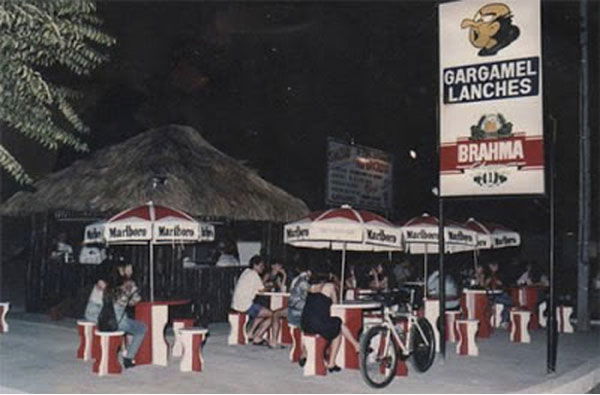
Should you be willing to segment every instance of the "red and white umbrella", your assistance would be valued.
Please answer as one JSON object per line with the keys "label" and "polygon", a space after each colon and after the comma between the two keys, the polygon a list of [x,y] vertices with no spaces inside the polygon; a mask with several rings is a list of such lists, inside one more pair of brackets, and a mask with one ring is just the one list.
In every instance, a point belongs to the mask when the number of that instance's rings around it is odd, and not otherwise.
{"label": "red and white umbrella", "polygon": [[154,291],[153,246],[157,244],[190,243],[214,240],[215,230],[212,224],[198,222],[192,217],[183,211],[150,203],[120,212],[106,221],[102,221],[89,225],[85,228],[84,243],[121,244],[149,244],[150,284],[150,294],[153,301]]}
{"label": "red and white umbrella", "polygon": [[478,221],[473,218],[469,218],[464,225],[469,228],[477,232],[477,240],[478,238],[477,247],[479,249],[493,249],[519,246],[521,242],[520,235],[518,232],[509,229],[501,225],[487,222]]}
{"label": "red and white umbrella", "polygon": [[[408,253],[415,254],[439,253],[439,221],[437,217],[425,213],[420,216],[412,218],[405,223],[401,227],[405,249]],[[444,237],[445,253],[452,253],[476,249],[477,235],[475,231],[455,221],[450,220],[446,220],[444,228]]]}
{"label": "red and white umbrella", "polygon": [[342,251],[342,276],[341,295],[343,295],[343,280],[345,268],[345,261],[346,251],[402,251],[402,235],[400,229],[382,216],[363,210],[357,210],[345,205],[340,208],[336,208],[323,211],[314,212],[305,217],[284,226],[284,242],[292,246],[319,249],[329,249]]}
{"label": "red and white umbrella", "polygon": [[[404,246],[407,253],[424,255],[424,284],[425,294],[427,291],[428,259],[428,254],[439,254],[439,219],[426,213],[420,216],[412,218],[401,226]],[[444,245],[445,253],[453,253],[474,250],[476,249],[477,237],[476,232],[455,221],[450,220],[446,220],[444,228]]]}

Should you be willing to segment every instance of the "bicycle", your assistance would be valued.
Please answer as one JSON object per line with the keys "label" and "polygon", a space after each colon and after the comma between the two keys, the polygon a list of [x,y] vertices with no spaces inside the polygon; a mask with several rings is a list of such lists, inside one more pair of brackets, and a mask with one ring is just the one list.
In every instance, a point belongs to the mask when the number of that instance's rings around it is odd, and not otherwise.
{"label": "bicycle", "polygon": [[[376,296],[382,303],[382,321],[371,326],[361,338],[359,359],[361,375],[366,383],[373,388],[383,388],[391,382],[396,374],[398,359],[407,360],[409,357],[416,370],[422,373],[427,371],[433,364],[435,357],[435,342],[433,329],[427,319],[417,317],[414,311],[414,290],[400,290],[405,293],[410,292],[409,300],[396,293],[384,293]],[[395,311],[394,306],[398,306],[402,311]]]}

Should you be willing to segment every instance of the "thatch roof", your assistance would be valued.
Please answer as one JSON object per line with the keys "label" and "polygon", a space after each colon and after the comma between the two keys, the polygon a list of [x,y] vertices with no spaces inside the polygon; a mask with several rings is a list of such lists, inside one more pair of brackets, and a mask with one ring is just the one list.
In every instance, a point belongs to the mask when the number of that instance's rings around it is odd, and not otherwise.
{"label": "thatch roof", "polygon": [[[212,216],[243,220],[287,221],[299,218],[309,212],[304,202],[266,181],[254,172],[213,147],[194,128],[178,125],[169,125],[142,133],[122,143],[96,151],[87,158],[77,161],[67,168],[47,176],[34,183],[35,192],[18,192],[0,207],[0,213],[6,215],[26,215],[37,212],[66,210],[80,212],[114,213],[149,201],[183,210],[194,216]],[[166,183],[153,188],[153,179],[157,176],[165,177]]]}

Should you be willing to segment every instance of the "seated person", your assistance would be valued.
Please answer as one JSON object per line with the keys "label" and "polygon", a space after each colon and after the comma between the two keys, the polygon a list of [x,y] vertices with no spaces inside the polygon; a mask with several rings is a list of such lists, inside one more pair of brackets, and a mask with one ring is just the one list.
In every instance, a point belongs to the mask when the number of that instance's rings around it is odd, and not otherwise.
{"label": "seated person", "polygon": [[[445,274],[445,297],[446,295],[445,306],[446,310],[455,310],[459,309],[460,305],[460,300],[458,287],[454,278],[454,277],[449,274]],[[428,278],[427,283],[427,291],[428,297],[435,298],[439,298],[439,271],[435,270]]]}
{"label": "seated person", "polygon": [[133,274],[133,269],[131,264],[124,261],[118,261],[116,268],[117,268],[116,281],[113,288],[109,291],[112,294],[114,311],[118,324],[118,330],[132,336],[123,359],[123,364],[125,368],[131,368],[136,366],[134,359],[144,339],[147,328],[146,324],[138,320],[133,319],[128,316],[126,309],[134,306],[142,300],[137,286],[132,278]]}
{"label": "seated person", "polygon": [[[261,340],[266,331],[273,325],[274,329],[273,334],[276,333],[275,329],[278,329],[279,323],[273,321],[273,312],[269,309],[254,302],[257,292],[266,291],[260,276],[264,272],[265,264],[261,257],[257,255],[250,258],[250,267],[244,270],[240,276],[234,290],[231,307],[233,310],[247,314],[253,322],[248,333],[248,340],[257,345],[264,345],[264,340]],[[271,347],[275,347],[274,334],[267,344]]]}
{"label": "seated person", "polygon": [[539,268],[539,267],[532,262],[528,262],[526,266],[525,272],[521,275],[517,281],[517,286],[549,286],[549,282],[548,278]]}
{"label": "seated person", "polygon": [[287,288],[287,274],[284,268],[283,262],[280,258],[276,258],[270,266],[270,268],[262,277],[265,288],[273,292],[286,292]]}
{"label": "seated person", "polygon": [[482,288],[486,288],[486,275],[485,270],[483,265],[479,264],[475,267],[475,269],[474,276],[471,282],[472,287]]}
{"label": "seated person", "polygon": [[355,269],[354,265],[350,265],[348,268],[347,272],[345,274],[344,288],[347,289],[356,289],[358,285],[357,284],[357,279],[355,273]]}
{"label": "seated person", "polygon": [[409,280],[412,274],[410,263],[409,259],[404,259],[398,264],[394,265],[393,273],[396,279],[396,283],[400,285]]}
{"label": "seated person", "polygon": [[384,272],[383,264],[379,263],[372,268],[368,273],[369,277],[369,281],[368,285],[369,289],[376,290],[376,291],[380,290],[384,290],[388,288],[388,276]]}
{"label": "seated person", "polygon": [[[510,307],[513,305],[511,297],[504,291],[500,293],[493,293],[489,295],[492,303],[502,304],[504,307],[501,314],[501,326],[506,329],[508,327],[510,311]],[[489,272],[485,280],[485,288],[491,290],[502,290],[504,286],[499,274],[499,266],[497,262],[490,262],[488,265]]]}
{"label": "seated person", "polygon": [[[290,296],[288,302],[288,323],[298,328],[301,328],[301,323],[302,313],[304,309],[309,288],[310,288],[310,280],[312,272],[309,264],[298,263],[298,267],[300,274],[293,279],[290,286]],[[306,359],[306,350],[303,343],[301,349],[301,354],[299,362],[300,366],[304,366]]]}
{"label": "seated person", "polygon": [[335,285],[330,274],[318,273],[314,273],[311,279],[311,286],[308,292],[305,305],[302,313],[301,322],[302,330],[307,334],[317,334],[326,339],[329,343],[329,355],[326,362],[326,366],[330,372],[336,372],[342,369],[334,364],[341,344],[341,337],[344,336],[355,349],[358,354],[359,350],[359,344],[346,326],[342,322],[340,318],[331,316],[330,308],[333,303],[337,303],[337,294]]}

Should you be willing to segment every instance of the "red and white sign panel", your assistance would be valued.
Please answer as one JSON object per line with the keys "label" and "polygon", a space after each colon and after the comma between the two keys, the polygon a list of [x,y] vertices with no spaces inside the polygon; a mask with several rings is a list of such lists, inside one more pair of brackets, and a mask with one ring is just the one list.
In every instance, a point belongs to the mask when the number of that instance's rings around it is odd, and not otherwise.
{"label": "red and white sign panel", "polygon": [[544,168],[540,0],[507,0],[498,2],[481,0],[464,0],[439,6],[440,86],[440,196],[510,195],[519,194],[544,194]]}

